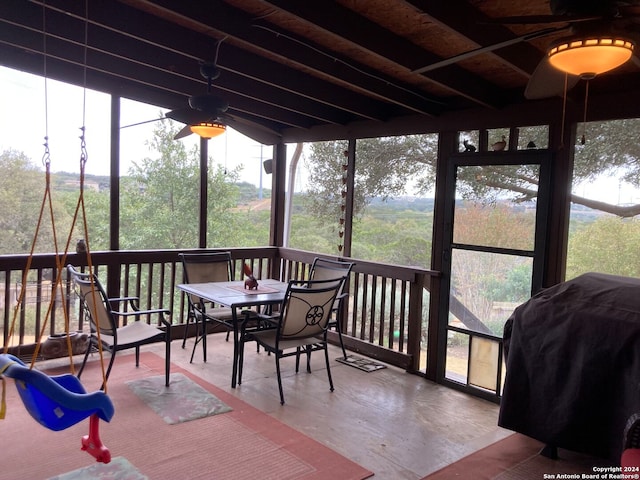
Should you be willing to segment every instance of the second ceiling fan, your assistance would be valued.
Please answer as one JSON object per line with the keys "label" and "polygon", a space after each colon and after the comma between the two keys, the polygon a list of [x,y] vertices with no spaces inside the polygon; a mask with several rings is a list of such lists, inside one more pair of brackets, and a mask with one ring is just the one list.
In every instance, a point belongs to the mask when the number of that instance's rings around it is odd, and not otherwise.
{"label": "second ceiling fan", "polygon": [[[571,29],[571,35],[560,39],[551,44],[530,78],[524,93],[526,99],[537,99],[560,95],[583,79],[589,80],[596,76],[610,71],[627,62],[634,54],[638,24],[640,20],[640,6],[635,2],[612,0],[550,0],[551,15],[517,16],[497,18],[492,21],[501,24],[535,24],[568,23]],[[637,57],[633,57],[637,63]]]}

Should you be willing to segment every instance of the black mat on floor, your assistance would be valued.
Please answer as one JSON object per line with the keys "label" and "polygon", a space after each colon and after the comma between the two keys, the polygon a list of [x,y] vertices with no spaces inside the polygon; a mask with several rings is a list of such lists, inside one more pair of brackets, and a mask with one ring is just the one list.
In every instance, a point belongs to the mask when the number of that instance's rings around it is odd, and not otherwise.
{"label": "black mat on floor", "polygon": [[344,357],[340,357],[336,358],[336,361],[354,367],[366,372],[370,372],[386,368],[386,366],[378,363],[371,359],[367,358],[360,357],[352,355],[348,355],[346,359]]}

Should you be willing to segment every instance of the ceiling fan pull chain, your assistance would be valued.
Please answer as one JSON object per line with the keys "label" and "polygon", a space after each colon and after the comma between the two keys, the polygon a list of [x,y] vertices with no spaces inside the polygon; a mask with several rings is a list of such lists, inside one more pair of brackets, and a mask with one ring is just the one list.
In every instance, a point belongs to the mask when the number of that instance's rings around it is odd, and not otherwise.
{"label": "ceiling fan pull chain", "polygon": [[560,146],[559,147],[561,150],[564,146],[564,133],[565,129],[566,109],[567,92],[568,84],[568,74],[565,72],[564,76],[563,99],[562,113],[561,130]]}
{"label": "ceiling fan pull chain", "polygon": [[586,131],[587,111],[588,99],[589,85],[589,81],[588,78],[586,82],[585,97],[584,107],[583,122],[583,133],[581,139],[581,144],[585,146],[586,140]]}

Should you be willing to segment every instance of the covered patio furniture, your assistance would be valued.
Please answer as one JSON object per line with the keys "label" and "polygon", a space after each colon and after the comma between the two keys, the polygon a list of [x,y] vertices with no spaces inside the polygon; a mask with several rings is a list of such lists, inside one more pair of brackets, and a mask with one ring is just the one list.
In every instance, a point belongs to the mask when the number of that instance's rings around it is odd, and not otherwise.
{"label": "covered patio furniture", "polygon": [[640,410],[640,279],[594,273],[589,273],[543,290],[515,310],[504,326],[504,344],[507,370],[499,418],[499,425],[534,438],[546,444],[545,453],[562,448],[596,456],[619,462],[622,451],[621,435],[630,416]]}

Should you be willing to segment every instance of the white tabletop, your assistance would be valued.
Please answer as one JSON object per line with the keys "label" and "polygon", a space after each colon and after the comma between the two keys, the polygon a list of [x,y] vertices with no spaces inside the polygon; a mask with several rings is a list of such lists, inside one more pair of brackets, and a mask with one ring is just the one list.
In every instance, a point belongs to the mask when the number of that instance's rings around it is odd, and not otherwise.
{"label": "white tabletop", "polygon": [[270,279],[258,280],[258,289],[252,290],[244,288],[244,281],[214,282],[183,284],[176,285],[179,289],[185,292],[196,296],[206,301],[212,302],[230,308],[238,308],[279,303],[283,300],[288,284],[288,283]]}

